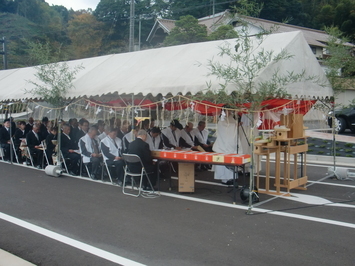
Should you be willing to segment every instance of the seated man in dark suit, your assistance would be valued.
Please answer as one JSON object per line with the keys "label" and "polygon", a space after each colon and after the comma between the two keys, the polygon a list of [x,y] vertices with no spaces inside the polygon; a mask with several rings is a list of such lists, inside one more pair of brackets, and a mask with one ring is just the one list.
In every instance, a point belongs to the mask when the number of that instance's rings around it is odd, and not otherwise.
{"label": "seated man in dark suit", "polygon": [[68,122],[68,125],[69,123],[71,129],[70,132],[70,138],[75,139],[77,134],[78,129],[79,130],[78,126],[78,122],[76,118],[70,118]]}
{"label": "seated man in dark suit", "polygon": [[46,145],[46,152],[45,150],[48,159],[48,163],[51,165],[53,165],[53,161],[52,157],[55,151],[56,146],[57,145],[53,143],[53,141],[57,141],[57,136],[58,128],[56,127],[52,127],[51,126],[49,135],[47,136],[45,141]]}
{"label": "seated man in dark suit", "polygon": [[0,144],[1,148],[3,148],[4,155],[4,159],[6,160],[10,160],[10,147],[11,149],[10,143],[11,145],[10,136],[10,126],[11,126],[9,118],[4,121],[3,127],[0,128]]}
{"label": "seated man in dark suit", "polygon": [[89,127],[89,123],[86,119],[82,118],[79,121],[79,126],[77,130],[76,129],[76,133],[74,141],[75,141],[77,145],[79,144],[79,140],[84,136],[87,134]]}
{"label": "seated man in dark suit", "polygon": [[19,124],[19,128],[17,128],[14,134],[14,141],[15,149],[17,153],[19,159],[22,159],[20,147],[22,142],[24,145],[25,143],[26,135],[27,133],[25,129],[26,128],[26,124],[25,121],[20,121]]}
{"label": "seated man in dark suit", "polygon": [[115,167],[116,172],[116,176],[118,180],[118,185],[122,185],[124,174],[124,162],[122,158],[121,157],[122,146],[122,142],[117,136],[117,131],[115,128],[111,128],[109,131],[107,136],[103,139],[102,140],[100,144],[101,146],[101,150],[104,157],[104,160],[106,160],[107,165],[110,166],[114,165]]}
{"label": "seated man in dark suit", "polygon": [[26,125],[25,130],[26,134],[31,131],[33,127],[34,121],[33,117],[31,117],[28,119],[28,123]]}
{"label": "seated man in dark suit", "polygon": [[79,167],[78,162],[79,162],[81,158],[80,154],[75,151],[79,149],[77,145],[71,137],[69,136],[71,128],[68,124],[64,124],[62,127],[61,142],[60,151],[61,149],[64,158],[62,159],[69,159],[70,163],[68,164],[68,168],[69,174],[74,175],[78,175],[79,173]]}
{"label": "seated man in dark suit", "polygon": [[46,138],[49,134],[48,128],[47,127],[49,123],[49,121],[48,117],[43,117],[42,122],[40,127],[40,131],[41,139],[43,140],[47,139]]}
{"label": "seated man in dark suit", "polygon": [[93,126],[89,129],[88,133],[79,140],[79,148],[82,155],[83,163],[86,164],[91,163],[91,176],[90,176],[92,180],[98,179],[98,178],[100,174],[100,162],[102,162],[102,155],[99,148],[99,140],[97,137],[97,126]]}
{"label": "seated man in dark suit", "polygon": [[[130,144],[128,150],[128,154],[135,154],[139,156],[142,162],[147,173],[149,173],[149,177],[151,182],[153,186],[155,186],[157,177],[156,172],[156,167],[154,163],[152,158],[151,151],[149,148],[149,144],[146,142],[147,136],[147,132],[144,130],[139,130],[137,134],[137,138],[133,141]],[[128,165],[129,169],[133,172],[140,173],[142,168],[140,163],[132,163]],[[149,184],[145,176],[143,179],[143,183],[144,189],[150,189]]]}
{"label": "seated man in dark suit", "polygon": [[43,148],[41,144],[42,138],[41,140],[40,129],[40,125],[36,124],[34,124],[32,130],[26,136],[27,145],[30,151],[32,158],[36,159],[36,164],[38,169],[42,169],[43,153]]}

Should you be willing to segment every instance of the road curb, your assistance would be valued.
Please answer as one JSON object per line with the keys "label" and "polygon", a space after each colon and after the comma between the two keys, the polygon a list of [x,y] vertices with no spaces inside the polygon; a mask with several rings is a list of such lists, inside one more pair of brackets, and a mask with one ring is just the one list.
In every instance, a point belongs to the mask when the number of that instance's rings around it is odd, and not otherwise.
{"label": "road curb", "polygon": [[0,266],[7,266],[11,265],[18,266],[35,266],[35,264],[33,264],[18,257],[8,252],[1,249],[0,250]]}

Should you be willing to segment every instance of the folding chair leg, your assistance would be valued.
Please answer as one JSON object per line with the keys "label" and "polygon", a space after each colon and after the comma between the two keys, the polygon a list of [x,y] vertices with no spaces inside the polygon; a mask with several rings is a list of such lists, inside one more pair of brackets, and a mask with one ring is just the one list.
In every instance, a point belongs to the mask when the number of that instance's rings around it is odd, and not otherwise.
{"label": "folding chair leg", "polygon": [[[112,185],[113,183],[112,177],[110,171],[110,170],[106,162],[107,161],[104,161],[104,165],[107,172],[110,180],[111,182]],[[103,179],[103,176],[102,177]]]}
{"label": "folding chair leg", "polygon": [[15,146],[14,145],[12,139],[11,140],[12,144],[11,144],[15,157],[17,163],[19,164],[19,161]]}
{"label": "folding chair leg", "polygon": [[[139,197],[141,195],[142,191],[142,178],[140,178],[139,187],[137,187],[138,193],[134,194],[136,193],[130,193],[126,191],[126,187],[125,185],[127,178],[128,175],[125,173],[123,181],[122,190],[123,194],[132,196],[137,197]],[[134,181],[135,183],[133,176],[129,176],[131,177],[131,181],[132,185],[131,190],[135,189],[134,188]]]}
{"label": "folding chair leg", "polygon": [[4,159],[4,155],[5,155],[4,151],[2,147],[0,147],[0,156],[2,161],[6,161]]}
{"label": "folding chair leg", "polygon": [[57,165],[63,163],[64,165],[65,170],[68,175],[69,173],[68,168],[66,163],[65,158],[63,155],[62,151],[60,149],[60,155],[62,162],[58,161],[60,162],[57,162]]}
{"label": "folding chair leg", "polygon": [[34,167],[33,159],[29,148],[27,146],[27,150],[29,157],[32,167]]}

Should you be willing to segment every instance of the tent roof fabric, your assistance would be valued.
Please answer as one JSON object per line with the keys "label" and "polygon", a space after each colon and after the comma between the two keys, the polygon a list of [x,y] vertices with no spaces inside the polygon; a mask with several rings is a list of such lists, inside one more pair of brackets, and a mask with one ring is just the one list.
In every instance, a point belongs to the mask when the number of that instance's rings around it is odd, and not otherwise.
{"label": "tent roof fabric", "polygon": [[[220,81],[214,76],[208,76],[209,71],[208,64],[209,60],[217,61],[226,64],[230,64],[230,59],[218,56],[221,46],[228,44],[234,47],[236,39],[189,44],[128,53],[103,56],[72,61],[68,61],[68,65],[72,68],[81,64],[84,68],[77,75],[73,83],[75,87],[68,93],[67,98],[98,96],[113,93],[123,94],[164,95],[170,94],[177,95],[195,94],[205,90],[209,81],[212,85],[212,89],[219,88]],[[284,33],[268,35],[261,46],[255,47],[255,53],[262,49],[279,53],[284,49],[294,56],[291,60],[284,61],[277,64],[272,64],[265,68],[259,75],[256,82],[268,80],[275,70],[279,69],[281,74],[291,71],[299,73],[304,70],[307,76],[317,76],[322,82],[327,83],[325,74],[310,49],[301,32]],[[34,75],[37,70],[33,67],[0,71],[0,101],[17,100],[37,97],[24,92],[34,87],[28,80],[38,81]],[[331,87],[322,87],[311,82],[303,82],[299,84],[294,84],[288,88],[288,92],[292,97],[315,98],[331,97],[332,93]],[[232,83],[227,89],[229,93],[237,89]]]}

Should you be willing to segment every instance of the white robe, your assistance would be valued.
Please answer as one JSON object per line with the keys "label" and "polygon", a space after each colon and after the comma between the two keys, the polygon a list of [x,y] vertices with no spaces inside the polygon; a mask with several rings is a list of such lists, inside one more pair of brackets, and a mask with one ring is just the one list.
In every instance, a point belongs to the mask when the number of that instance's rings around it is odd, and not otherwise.
{"label": "white robe", "polygon": [[167,138],[168,138],[170,144],[176,147],[179,147],[179,142],[181,135],[181,131],[178,129],[175,130],[175,138],[173,135],[172,131],[170,127],[168,127],[162,130],[162,134]]}
{"label": "white robe", "polygon": [[[93,153],[92,140],[89,136],[87,133],[86,135],[82,137],[79,141],[80,144],[80,140],[82,140],[84,143],[87,151],[91,153]],[[80,145],[79,145],[79,149],[82,156],[83,162],[84,163],[89,163],[90,161],[90,157],[83,155],[82,152]],[[100,151],[100,147],[99,143],[101,142],[99,140],[96,136],[95,138],[96,142],[98,145],[99,153]]]}
{"label": "white robe", "polygon": [[98,134],[98,138],[101,142],[106,136],[107,138],[107,134],[105,132],[101,133],[99,136]]}
{"label": "white robe", "polygon": [[147,134],[147,138],[146,141],[149,145],[151,151],[156,150],[158,150],[161,142],[162,141],[160,133],[155,139],[153,144],[153,137],[149,134]]}
{"label": "white robe", "polygon": [[[213,151],[219,153],[233,154],[237,153],[238,137],[238,122],[231,116],[225,117],[224,121],[219,121],[217,125],[217,137],[215,142],[213,146]],[[214,165],[214,172],[215,170],[214,178],[225,182],[233,178],[233,171],[229,169],[222,165]],[[242,153],[241,148],[241,144],[239,147],[238,153]]]}
{"label": "white robe", "polygon": [[[115,139],[111,139],[110,136],[106,136],[101,142],[101,144],[103,144],[107,147],[109,148],[109,153],[114,156],[120,156],[121,151],[122,147],[122,141],[117,136]],[[108,160],[108,159],[103,152],[103,154],[104,160]],[[117,145],[117,147],[115,146]],[[115,144],[116,142],[116,145]]]}
{"label": "white robe", "polygon": [[191,132],[193,136],[194,135],[196,137],[199,142],[203,144],[207,144],[207,143],[209,132],[207,129],[205,129],[201,131],[200,132],[198,128],[194,128]]}
{"label": "white robe", "polygon": [[[187,133],[185,129],[184,129],[182,130],[181,131],[181,138],[183,138],[187,144],[191,146],[191,147],[195,146],[194,141],[194,135],[192,131],[191,130],[190,135]],[[192,139],[190,138],[192,137]],[[191,134],[191,137],[190,136]]]}

